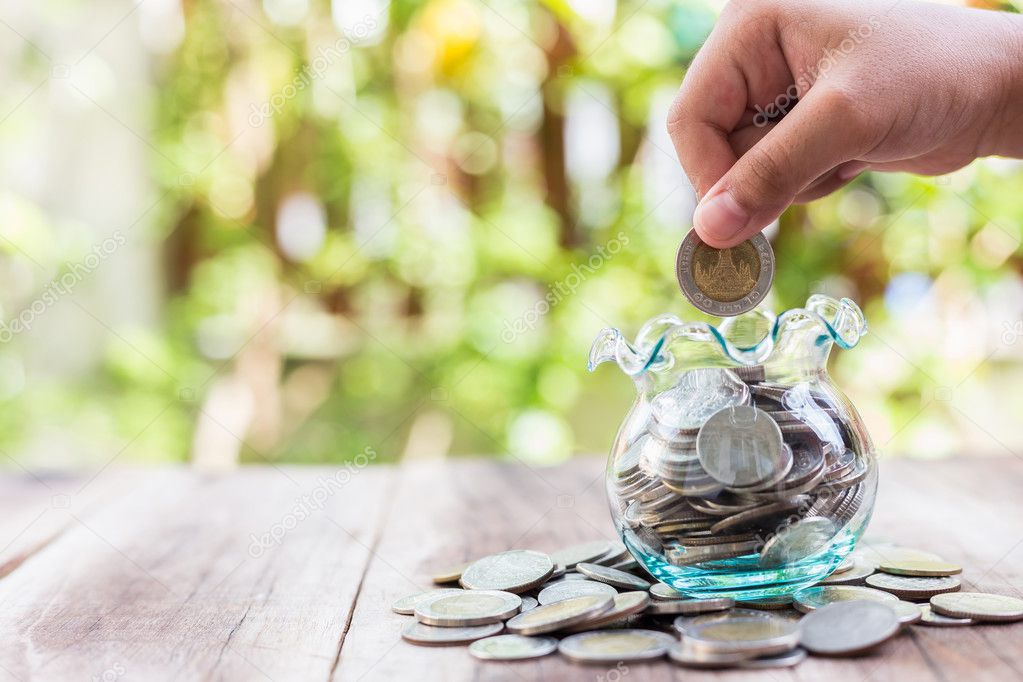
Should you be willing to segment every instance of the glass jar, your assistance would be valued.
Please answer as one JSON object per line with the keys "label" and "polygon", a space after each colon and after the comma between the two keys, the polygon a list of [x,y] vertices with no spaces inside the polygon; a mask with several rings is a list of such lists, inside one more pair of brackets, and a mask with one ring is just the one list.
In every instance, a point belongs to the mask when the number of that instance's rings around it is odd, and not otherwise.
{"label": "glass jar", "polygon": [[824,579],[849,555],[871,516],[877,488],[876,457],[860,415],[827,374],[826,364],[832,345],[852,349],[867,330],[863,314],[854,302],[814,294],[803,307],[777,315],[759,309],[714,326],[666,315],[647,321],[631,344],[615,329],[604,329],[592,345],[589,368],[613,360],[634,382],[639,395],[617,434],[606,472],[607,490],[615,526],[634,557],[656,578],[690,596],[759,599],[788,594]]}

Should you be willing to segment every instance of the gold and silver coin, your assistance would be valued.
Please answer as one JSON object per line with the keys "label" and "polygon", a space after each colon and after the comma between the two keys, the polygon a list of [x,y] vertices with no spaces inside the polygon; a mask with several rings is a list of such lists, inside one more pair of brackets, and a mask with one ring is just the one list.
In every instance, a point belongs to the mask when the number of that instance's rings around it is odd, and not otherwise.
{"label": "gold and silver coin", "polygon": [[440,570],[432,576],[432,581],[436,584],[444,584],[457,582],[464,571],[472,562],[464,562],[464,563]]}
{"label": "gold and silver coin", "polygon": [[587,595],[540,606],[525,613],[520,613],[505,623],[508,631],[514,634],[532,635],[549,633],[576,625],[613,608],[614,602],[612,597],[605,595]]}
{"label": "gold and silver coin", "polygon": [[659,600],[651,602],[647,608],[646,613],[652,615],[696,615],[719,611],[724,611],[731,608],[736,604],[732,598],[709,598],[707,599],[683,599]]}
{"label": "gold and silver coin", "polygon": [[922,577],[940,577],[957,575],[962,572],[962,568],[952,563],[940,560],[914,559],[904,559],[894,561],[888,560],[882,561],[878,566],[879,571],[895,575]]}
{"label": "gold and silver coin", "polygon": [[449,627],[481,625],[503,621],[519,612],[521,598],[511,592],[474,590],[443,596],[417,604],[414,615],[418,621],[430,625]]}
{"label": "gold and silver coin", "polygon": [[886,605],[892,608],[895,612],[901,624],[905,625],[915,623],[921,620],[922,616],[922,610],[920,605],[908,601],[900,600],[893,602],[886,602]]}
{"label": "gold and silver coin", "polygon": [[932,611],[938,614],[954,618],[968,618],[980,622],[1009,622],[1023,620],[1023,599],[997,594],[977,592],[944,593],[931,597],[930,604]]}
{"label": "gold and silver coin", "polygon": [[623,629],[606,631],[588,632],[572,635],[561,640],[558,648],[561,653],[570,659],[582,662],[611,662],[644,660],[660,658],[678,641],[670,635],[659,631],[639,629]]}
{"label": "gold and silver coin", "polygon": [[761,613],[754,617],[742,616],[727,618],[686,626],[684,637],[689,646],[697,650],[715,653],[744,653],[752,657],[783,653],[795,648],[799,642],[799,626],[797,622]]}
{"label": "gold and silver coin", "polygon": [[500,633],[504,626],[500,623],[466,627],[440,627],[428,625],[417,621],[412,621],[403,628],[401,635],[403,639],[415,644],[427,646],[442,646],[464,644]]}
{"label": "gold and silver coin", "polygon": [[773,250],[763,234],[758,234],[736,246],[724,249],[716,249],[703,242],[694,230],[690,230],[682,241],[676,256],[676,274],[681,291],[696,308],[708,314],[723,317],[735,316],[753,309],[763,300],[769,290],[773,280],[775,269]]}
{"label": "gold and silver coin", "polygon": [[505,661],[531,659],[545,656],[556,651],[558,647],[558,640],[552,637],[533,637],[511,634],[506,634],[475,640],[469,647],[469,653],[476,658],[484,660],[494,660]]}
{"label": "gold and silver coin", "polygon": [[580,632],[613,626],[624,623],[632,616],[642,613],[650,603],[650,599],[647,593],[642,591],[633,591],[615,595],[613,607],[609,610],[594,616],[570,628],[566,628],[565,632]]}
{"label": "gold and silver coin", "polygon": [[530,550],[511,550],[479,559],[468,566],[462,574],[459,581],[462,587],[471,590],[497,590],[518,593],[524,592],[541,584],[555,572],[555,562],[548,554]]}
{"label": "gold and silver coin", "polygon": [[797,591],[793,596],[793,606],[804,614],[836,602],[855,601],[897,601],[897,597],[881,590],[859,586],[837,585],[825,585],[812,587]]}
{"label": "gold and silver coin", "polygon": [[862,582],[867,577],[875,573],[875,565],[867,558],[860,557],[854,555],[852,558],[852,566],[840,572],[833,573],[819,582],[818,585],[838,585]]}
{"label": "gold and silver coin", "polygon": [[814,655],[843,656],[864,653],[885,642],[897,634],[901,626],[900,620],[893,609],[886,604],[872,601],[847,601],[830,604],[815,610],[803,617],[800,623],[800,644]]}
{"label": "gold and silver coin", "polygon": [[703,669],[719,669],[737,667],[752,657],[748,654],[743,652],[718,652],[702,650],[689,645],[688,641],[684,640],[668,650],[668,657],[675,663],[684,667]]}
{"label": "gold and silver coin", "polygon": [[616,589],[607,584],[591,580],[577,580],[573,579],[556,582],[542,589],[537,596],[539,604],[546,605],[572,598],[589,595],[605,595],[613,598],[617,593]]}
{"label": "gold and silver coin", "polygon": [[686,595],[663,583],[658,582],[654,584],[648,589],[651,596],[657,599],[667,600],[680,599],[688,599]]}
{"label": "gold and silver coin", "polygon": [[579,563],[576,567],[577,571],[594,581],[605,583],[615,588],[627,590],[645,590],[651,588],[651,583],[630,573],[602,565],[589,563]]}
{"label": "gold and silver coin", "polygon": [[906,599],[916,601],[927,601],[930,597],[940,594],[959,591],[961,587],[960,579],[955,576],[929,577],[915,577],[882,573],[876,573],[866,578],[866,585],[873,588],[882,590],[894,595],[900,599]]}
{"label": "gold and silver coin", "polygon": [[400,598],[392,603],[391,608],[393,612],[402,615],[413,615],[416,607],[420,604],[430,600],[449,595],[463,593],[464,590],[457,588],[443,588],[410,595]]}

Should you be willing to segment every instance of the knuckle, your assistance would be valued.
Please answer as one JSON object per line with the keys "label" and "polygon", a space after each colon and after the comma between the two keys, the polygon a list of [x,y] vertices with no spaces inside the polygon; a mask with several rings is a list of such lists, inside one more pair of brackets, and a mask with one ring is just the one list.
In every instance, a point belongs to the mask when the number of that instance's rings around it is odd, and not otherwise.
{"label": "knuckle", "polygon": [[872,115],[862,96],[851,87],[844,85],[831,85],[821,93],[818,104],[819,110],[824,120],[841,122],[846,134],[859,136],[867,134],[871,127]]}

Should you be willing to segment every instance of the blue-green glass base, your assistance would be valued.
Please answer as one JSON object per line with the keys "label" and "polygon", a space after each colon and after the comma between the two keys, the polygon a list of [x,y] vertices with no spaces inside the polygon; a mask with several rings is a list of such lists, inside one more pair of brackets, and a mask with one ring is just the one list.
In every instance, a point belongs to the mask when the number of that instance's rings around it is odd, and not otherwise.
{"label": "blue-green glass base", "polygon": [[708,598],[729,597],[739,601],[788,595],[818,582],[832,573],[851,552],[862,529],[861,527],[854,530],[847,528],[838,535],[827,548],[801,560],[780,567],[766,568],[759,565],[759,555],[753,554],[730,559],[706,562],[689,567],[671,565],[662,555],[646,553],[641,544],[633,541],[628,530],[622,536],[623,541],[637,560],[653,577],[692,598]]}

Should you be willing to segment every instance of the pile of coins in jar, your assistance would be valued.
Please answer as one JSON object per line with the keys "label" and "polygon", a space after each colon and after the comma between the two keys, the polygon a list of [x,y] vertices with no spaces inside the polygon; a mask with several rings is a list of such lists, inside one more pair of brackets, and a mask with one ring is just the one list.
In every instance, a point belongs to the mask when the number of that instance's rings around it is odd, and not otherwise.
{"label": "pile of coins in jar", "polygon": [[599,664],[667,658],[684,667],[764,669],[796,666],[809,656],[848,656],[868,653],[913,625],[955,627],[1023,620],[1023,599],[991,593],[961,591],[961,568],[931,553],[882,542],[862,544],[825,581],[789,596],[736,603],[728,598],[691,599],[662,583],[648,581],[621,542],[598,540],[551,551],[513,550],[480,558],[438,573],[433,579],[438,585],[457,584],[403,597],[392,604],[393,612],[412,617],[401,632],[408,643],[425,646],[468,645],[469,654],[483,660],[511,661],[542,657],[556,652],[574,662]]}
{"label": "pile of coins in jar", "polygon": [[644,422],[634,425],[621,454],[613,462],[611,498],[617,500],[626,526],[640,545],[665,556],[672,565],[688,566],[754,554],[760,567],[771,568],[794,562],[822,551],[859,509],[872,460],[867,453],[857,453],[838,406],[820,388],[804,382],[791,385],[767,382],[762,365],[733,369],[711,368],[689,370],[675,387],[659,394],[651,401]]}

